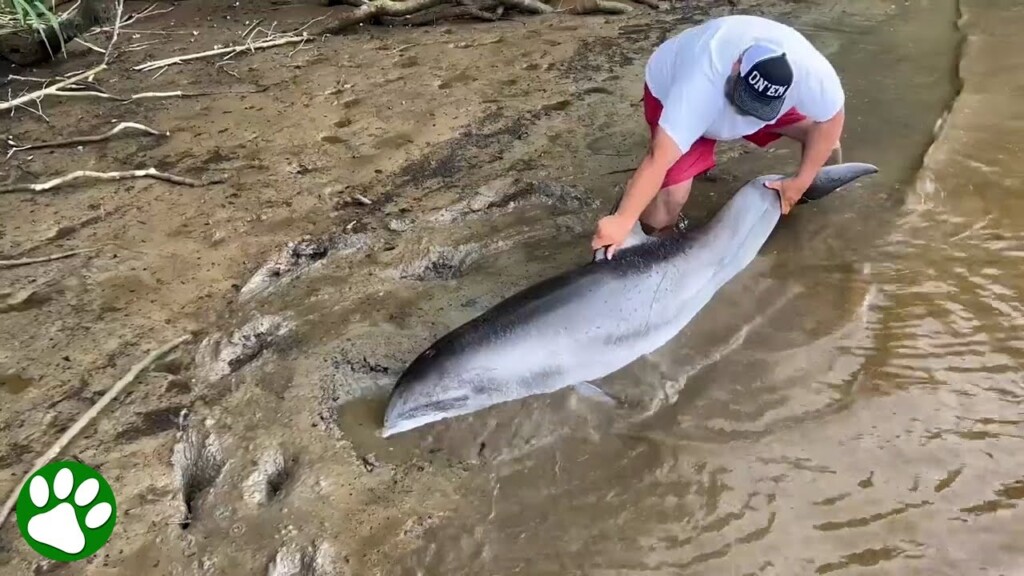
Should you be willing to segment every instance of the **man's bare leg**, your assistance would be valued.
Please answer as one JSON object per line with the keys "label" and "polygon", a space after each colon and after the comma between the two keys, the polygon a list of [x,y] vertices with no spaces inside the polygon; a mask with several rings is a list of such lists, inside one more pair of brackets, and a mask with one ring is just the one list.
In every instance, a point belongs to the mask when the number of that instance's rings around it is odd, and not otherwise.
{"label": "man's bare leg", "polygon": [[641,214],[640,219],[641,225],[645,233],[656,236],[661,236],[671,233],[674,229],[680,213],[689,196],[692,185],[692,179],[664,188],[659,192]]}
{"label": "man's bare leg", "polygon": [[[803,153],[808,134],[809,128],[813,123],[810,119],[805,119],[791,125],[776,129],[773,131],[779,134],[795,140],[801,144],[801,153]],[[825,165],[833,165],[842,163],[842,158],[841,143],[837,143],[836,147],[832,151]]]}

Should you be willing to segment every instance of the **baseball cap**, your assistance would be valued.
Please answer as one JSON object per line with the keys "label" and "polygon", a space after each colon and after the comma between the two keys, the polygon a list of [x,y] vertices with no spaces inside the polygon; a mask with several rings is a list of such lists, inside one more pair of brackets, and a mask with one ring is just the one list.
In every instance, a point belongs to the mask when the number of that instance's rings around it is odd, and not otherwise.
{"label": "baseball cap", "polygon": [[740,64],[739,77],[734,84],[732,95],[733,104],[742,111],[763,121],[771,121],[778,117],[784,104],[785,96],[793,82],[793,72],[786,55],[782,50],[764,43],[755,43],[744,52]]}

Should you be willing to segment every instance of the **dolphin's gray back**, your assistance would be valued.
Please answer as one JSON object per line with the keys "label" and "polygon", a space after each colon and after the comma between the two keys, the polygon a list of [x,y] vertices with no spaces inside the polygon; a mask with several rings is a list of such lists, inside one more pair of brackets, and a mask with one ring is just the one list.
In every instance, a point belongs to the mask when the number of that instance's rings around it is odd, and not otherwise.
{"label": "dolphin's gray back", "polygon": [[[393,388],[385,418],[385,435],[504,402],[596,380],[661,347],[685,327],[721,287],[754,259],[782,216],[778,193],[763,184],[780,176],[764,176],[746,183],[708,223],[696,230],[653,241],[635,229],[629,246],[618,249],[611,260],[601,258],[522,290],[439,339],[413,361]],[[806,195],[815,200],[858,177],[878,171],[868,164],[845,164],[823,168]]]}
{"label": "dolphin's gray back", "polygon": [[[499,395],[505,400],[550,391],[600,378],[659,348],[683,328],[709,300],[716,290],[754,258],[780,216],[777,193],[757,183],[746,184],[706,226],[695,232],[619,250],[611,261],[596,262],[518,293],[437,342],[425,358],[418,358],[402,378],[419,377],[417,362],[430,360],[433,370],[441,369],[452,386],[477,386],[476,394]],[[494,391],[483,391],[491,383]]]}

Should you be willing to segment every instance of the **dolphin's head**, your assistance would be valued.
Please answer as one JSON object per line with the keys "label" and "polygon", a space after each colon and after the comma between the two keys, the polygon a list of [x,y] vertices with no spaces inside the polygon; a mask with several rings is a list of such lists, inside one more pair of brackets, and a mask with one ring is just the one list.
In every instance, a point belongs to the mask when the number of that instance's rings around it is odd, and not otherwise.
{"label": "dolphin's head", "polygon": [[473,379],[464,371],[456,368],[450,358],[439,358],[433,349],[428,349],[413,361],[399,379],[391,393],[385,414],[381,436],[386,437],[444,419],[474,411],[481,403],[479,396],[482,390],[469,382]]}

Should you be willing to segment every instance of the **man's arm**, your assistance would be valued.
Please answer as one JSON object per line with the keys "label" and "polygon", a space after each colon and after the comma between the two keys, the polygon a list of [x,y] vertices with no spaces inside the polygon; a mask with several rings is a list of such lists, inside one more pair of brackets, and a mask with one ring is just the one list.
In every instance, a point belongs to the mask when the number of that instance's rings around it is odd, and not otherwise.
{"label": "man's arm", "polygon": [[647,153],[636,170],[616,213],[630,219],[630,225],[638,219],[643,211],[659,191],[669,168],[702,136],[708,125],[724,102],[724,94],[704,74],[694,71],[674,86],[671,94],[666,98],[659,123],[656,128]]}
{"label": "man's arm", "polygon": [[610,258],[640,217],[643,211],[660,190],[667,171],[702,134],[725,98],[704,75],[694,72],[691,76],[678,81],[665,101],[661,116],[647,151],[629,182],[616,212],[599,220],[591,244],[594,250],[607,246],[606,256]]}
{"label": "man's arm", "polygon": [[795,179],[799,181],[803,189],[807,188],[824,165],[837,145],[844,126],[845,116],[844,108],[840,108],[838,112],[830,119],[824,122],[816,122],[809,128],[807,140],[804,144],[803,157]]}
{"label": "man's arm", "polygon": [[682,152],[677,144],[662,128],[658,126],[646,153],[630,181],[625,191],[619,206],[615,214],[626,218],[631,224],[638,220],[643,211],[660,190],[663,181],[668,170],[681,156]]}

